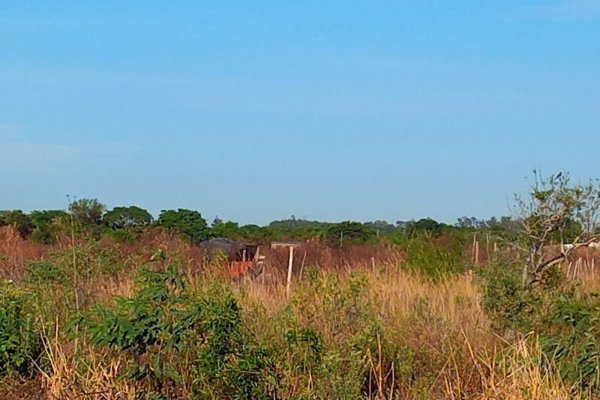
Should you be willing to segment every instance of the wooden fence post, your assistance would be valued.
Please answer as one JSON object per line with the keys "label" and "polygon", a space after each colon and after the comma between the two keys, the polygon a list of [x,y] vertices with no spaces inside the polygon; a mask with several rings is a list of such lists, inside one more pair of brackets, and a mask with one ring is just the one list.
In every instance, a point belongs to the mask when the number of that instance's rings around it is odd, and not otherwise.
{"label": "wooden fence post", "polygon": [[287,276],[286,295],[289,297],[291,289],[292,271],[293,267],[294,251],[294,246],[290,246],[289,249],[289,253],[288,272]]}

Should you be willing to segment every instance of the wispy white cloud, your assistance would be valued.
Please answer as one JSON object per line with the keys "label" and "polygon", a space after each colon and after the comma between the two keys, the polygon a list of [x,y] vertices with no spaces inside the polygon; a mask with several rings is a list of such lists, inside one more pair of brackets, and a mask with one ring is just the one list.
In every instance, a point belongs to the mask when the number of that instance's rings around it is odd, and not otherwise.
{"label": "wispy white cloud", "polygon": [[600,0],[563,0],[561,1],[556,1],[541,5],[529,6],[522,9],[525,16],[538,19],[557,20],[600,20]]}

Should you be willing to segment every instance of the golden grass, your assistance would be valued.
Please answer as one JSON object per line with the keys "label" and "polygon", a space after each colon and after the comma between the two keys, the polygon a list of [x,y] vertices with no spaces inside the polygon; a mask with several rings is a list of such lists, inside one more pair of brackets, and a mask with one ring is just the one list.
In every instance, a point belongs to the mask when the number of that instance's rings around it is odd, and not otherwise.
{"label": "golden grass", "polygon": [[4,226],[0,228],[0,276],[6,279],[18,280],[22,277],[25,264],[28,260],[33,260],[42,259],[47,252],[48,248],[24,239],[19,236],[17,229],[13,226]]}
{"label": "golden grass", "polygon": [[503,350],[501,357],[489,357],[489,359],[480,359],[483,370],[487,372],[484,382],[484,391],[478,398],[482,400],[500,399],[505,400],[558,400],[581,399],[581,395],[576,395],[573,390],[564,384],[557,372],[545,371],[539,366],[549,363],[542,351],[539,343],[535,337],[525,337],[520,339]]}
{"label": "golden grass", "polygon": [[[401,372],[398,366],[386,364],[379,336],[379,349],[368,352],[367,361],[370,367],[373,391],[368,399],[475,399],[532,400],[576,398],[557,376],[541,368],[543,355],[535,338],[520,338],[509,344],[495,335],[481,304],[480,287],[470,272],[434,281],[401,269],[395,261],[375,267],[369,262],[329,271],[340,287],[348,287],[353,272],[360,271],[366,279],[366,290],[362,298],[369,307],[369,311],[382,322],[392,341],[414,351],[414,382],[399,382]],[[57,321],[53,330],[44,334],[44,350],[50,364],[48,369],[41,369],[41,387],[46,399],[134,399],[140,388],[133,383],[118,378],[123,369],[124,359],[93,347],[82,340],[75,351],[73,343],[62,330],[63,323]],[[250,320],[249,328],[258,336],[266,335],[286,309],[301,295],[307,296],[298,307],[305,305],[312,307],[326,340],[335,341],[339,332],[353,327],[338,327],[337,315],[328,315],[317,308],[327,301],[328,292],[316,290],[307,295],[307,277],[294,276],[291,299],[286,294],[285,273],[271,265],[267,270],[269,276],[264,279],[231,284]],[[120,248],[125,255],[137,255],[146,261],[162,251],[181,260],[184,273],[192,288],[200,289],[210,280],[229,281],[226,265],[214,265],[201,270],[199,256],[191,245],[162,234],[145,238],[144,248]],[[0,271],[5,278],[19,277],[26,260],[43,258],[44,247],[24,242],[11,227],[0,228]],[[95,276],[91,279],[79,282],[81,292],[90,293],[89,302],[108,302],[114,296],[130,296],[134,293],[133,270],[123,270],[110,278]],[[600,290],[595,271],[580,269],[575,277],[586,291]],[[19,382],[0,382],[0,398],[26,398],[20,394],[13,397],[6,395],[8,386],[19,387]],[[56,303],[59,308],[64,291],[56,287]],[[419,375],[430,379],[418,380]]]}
{"label": "golden grass", "polygon": [[[507,343],[490,330],[488,318],[481,306],[480,290],[471,273],[451,277],[435,282],[395,268],[392,272],[376,273],[368,272],[368,295],[373,304],[378,305],[377,313],[390,325],[407,336],[399,339],[433,354],[437,354],[442,362],[435,380],[423,391],[410,390],[389,392],[380,384],[383,380],[380,354],[370,354],[369,361],[377,384],[380,389],[368,398],[377,399],[398,399],[429,398],[490,400],[494,399],[515,400],[579,399],[570,388],[564,385],[557,374],[540,368],[544,357],[536,338],[519,338],[513,343]],[[263,285],[259,282],[251,282],[242,287],[243,301],[249,304],[259,304],[270,319],[288,305],[284,282],[279,282]],[[424,320],[415,319],[415,314],[422,305],[426,305],[427,311]],[[341,285],[347,282],[347,274],[342,274]],[[300,284],[296,283],[295,290],[301,290]],[[406,326],[408,320],[412,325]]]}

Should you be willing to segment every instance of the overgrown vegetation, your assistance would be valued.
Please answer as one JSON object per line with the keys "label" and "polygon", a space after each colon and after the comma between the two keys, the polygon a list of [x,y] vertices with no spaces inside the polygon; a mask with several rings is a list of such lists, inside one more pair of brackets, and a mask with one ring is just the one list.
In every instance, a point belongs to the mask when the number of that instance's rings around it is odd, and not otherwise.
{"label": "overgrown vegetation", "polygon": [[5,283],[0,288],[0,378],[9,375],[27,377],[32,377],[40,366],[43,349],[40,333],[40,315],[35,302],[34,294],[24,289],[17,288],[11,283]]}
{"label": "overgrown vegetation", "polygon": [[[216,220],[209,226],[198,211],[166,209],[155,222],[148,212],[138,207],[116,207],[109,211],[97,200],[74,201],[68,211],[4,212],[0,214],[0,308],[0,398],[187,399],[587,399],[600,398],[600,288],[593,267],[580,265],[578,274],[569,269],[579,246],[596,238],[597,187],[573,185],[565,174],[544,180],[536,176],[529,195],[518,202],[519,218],[484,221],[464,217],[454,227],[428,219],[390,224],[384,221],[327,223],[290,219],[260,227]],[[267,244],[270,240],[311,240],[298,249],[290,293],[286,289],[287,255],[262,247],[267,260],[263,275],[254,281],[230,282],[225,260],[206,260],[196,242],[213,236]]]}
{"label": "overgrown vegetation", "polygon": [[600,188],[591,182],[586,185],[571,184],[568,174],[559,174],[545,179],[536,174],[528,199],[517,198],[517,202],[522,218],[522,232],[519,242],[514,245],[522,250],[512,260],[504,259],[486,271],[484,285],[484,304],[493,317],[496,327],[505,333],[516,332],[523,334],[532,332],[539,336],[541,348],[547,359],[548,368],[555,369],[565,383],[573,388],[573,394],[586,394],[594,397],[600,395],[600,347],[598,341],[600,330],[600,302],[596,291],[588,291],[575,281],[568,280],[559,264],[568,258],[572,251],[598,238],[596,232],[598,220],[597,212],[600,206]]}

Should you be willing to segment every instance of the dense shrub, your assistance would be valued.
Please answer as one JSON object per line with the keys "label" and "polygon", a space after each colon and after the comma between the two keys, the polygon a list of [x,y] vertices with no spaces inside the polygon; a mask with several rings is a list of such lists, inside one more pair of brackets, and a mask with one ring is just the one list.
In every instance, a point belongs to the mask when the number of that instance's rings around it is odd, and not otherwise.
{"label": "dense shrub", "polygon": [[43,349],[41,334],[36,316],[40,314],[36,310],[33,295],[26,291],[16,288],[10,283],[0,285],[0,377],[9,374],[17,374],[24,377],[33,376],[37,371],[36,365],[39,365]]}
{"label": "dense shrub", "polygon": [[192,371],[186,371],[194,379],[190,384],[195,394],[203,398],[267,398],[275,386],[276,378],[267,352],[252,341],[252,336],[244,329],[239,308],[233,295],[222,286],[216,285],[204,291],[196,292],[187,290],[186,282],[176,266],[172,266],[164,270],[154,271],[143,269],[138,273],[135,294],[129,298],[117,298],[114,305],[99,305],[94,307],[83,324],[93,344],[128,354],[129,360],[124,376],[129,379],[146,382],[157,395],[175,395],[173,387],[184,379],[181,371],[191,365],[182,365],[181,360],[191,360]]}
{"label": "dense shrub", "polygon": [[539,287],[535,290],[528,289],[522,275],[522,268],[511,265],[491,267],[485,275],[483,303],[493,319],[494,326],[504,334],[514,332],[524,335],[533,333],[539,336],[542,349],[545,353],[548,367],[555,367],[565,383],[577,387],[580,393],[593,392],[600,394],[600,344],[597,340],[600,336],[600,303],[596,296],[578,294],[573,283],[567,281],[557,267],[546,270]]}
{"label": "dense shrub", "polygon": [[31,261],[26,264],[25,273],[25,281],[31,283],[38,283],[61,282],[65,279],[65,272],[55,263],[47,261]]}
{"label": "dense shrub", "polygon": [[503,331],[509,329],[518,329],[525,330],[536,309],[534,300],[524,288],[523,283],[523,278],[519,273],[518,266],[508,266],[492,264],[481,270],[484,278],[483,283],[483,304],[492,317],[492,322],[496,329]]}
{"label": "dense shrub", "polygon": [[559,369],[560,375],[565,382],[575,383],[583,393],[590,391],[600,394],[600,344],[598,339],[600,335],[600,305],[597,301],[591,302],[581,301],[567,295],[562,295],[553,300],[547,314],[543,316],[542,326],[540,330],[540,342],[544,351]]}

